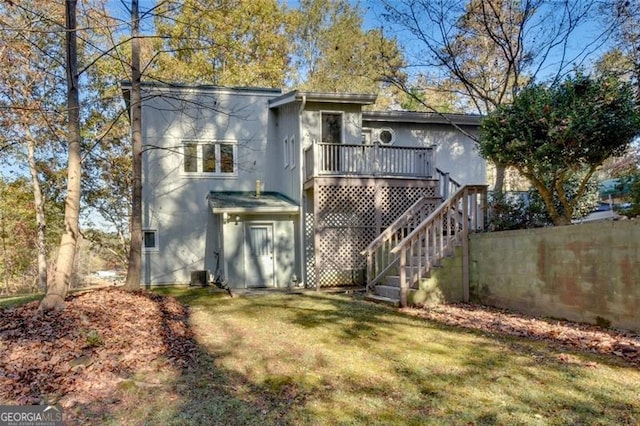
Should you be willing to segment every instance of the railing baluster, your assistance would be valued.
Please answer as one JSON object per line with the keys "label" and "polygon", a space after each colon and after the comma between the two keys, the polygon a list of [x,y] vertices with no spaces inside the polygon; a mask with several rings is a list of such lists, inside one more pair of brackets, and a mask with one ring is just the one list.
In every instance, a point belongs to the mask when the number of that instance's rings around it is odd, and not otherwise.
{"label": "railing baluster", "polygon": [[400,284],[400,306],[405,307],[407,303],[407,291],[406,268],[406,246],[402,246],[400,253],[399,265],[400,271],[399,270]]}
{"label": "railing baluster", "polygon": [[[463,250],[467,248],[465,241],[469,232],[482,229],[478,224],[483,219],[481,211],[484,211],[486,199],[486,186],[465,186],[444,202],[433,212],[427,213],[429,206],[425,198],[416,203],[389,228],[373,241],[363,254],[375,259],[375,276],[368,277],[368,288],[378,282],[394,265],[398,267],[401,278],[401,304],[406,304],[409,288],[424,277],[424,275],[444,257],[452,252],[454,244],[462,240]],[[407,278],[407,271],[411,272]]]}
{"label": "railing baluster", "polygon": [[[316,175],[349,174],[376,176],[398,176],[418,178],[430,177],[435,174],[431,171],[432,165],[433,147],[406,147],[386,146],[378,144],[371,145],[322,143],[314,142],[308,155],[304,156],[306,171],[306,177],[310,178]],[[445,185],[441,178],[441,194],[445,195],[450,187],[454,186],[453,181]]]}

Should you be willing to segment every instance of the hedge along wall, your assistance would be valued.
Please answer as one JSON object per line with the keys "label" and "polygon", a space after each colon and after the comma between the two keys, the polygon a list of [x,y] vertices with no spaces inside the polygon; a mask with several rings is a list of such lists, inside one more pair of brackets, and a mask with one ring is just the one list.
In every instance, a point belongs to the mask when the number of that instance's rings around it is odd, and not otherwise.
{"label": "hedge along wall", "polygon": [[608,221],[577,225],[538,229],[476,234],[470,235],[470,288],[472,301],[491,306],[513,310],[529,314],[596,324],[640,331],[640,220]]}

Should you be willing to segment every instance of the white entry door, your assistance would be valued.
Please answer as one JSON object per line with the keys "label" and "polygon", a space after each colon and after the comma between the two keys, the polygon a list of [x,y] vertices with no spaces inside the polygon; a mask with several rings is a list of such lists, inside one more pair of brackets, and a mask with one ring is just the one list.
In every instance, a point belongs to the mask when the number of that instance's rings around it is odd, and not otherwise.
{"label": "white entry door", "polygon": [[247,287],[274,287],[274,261],[273,238],[273,224],[247,224],[246,254],[247,254],[245,273],[246,273],[246,283]]}

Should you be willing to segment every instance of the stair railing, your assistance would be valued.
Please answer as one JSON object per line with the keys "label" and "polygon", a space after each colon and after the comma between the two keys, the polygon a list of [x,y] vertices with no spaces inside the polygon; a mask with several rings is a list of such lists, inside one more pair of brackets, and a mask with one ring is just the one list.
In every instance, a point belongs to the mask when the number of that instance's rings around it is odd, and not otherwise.
{"label": "stair railing", "polygon": [[442,199],[445,200],[451,195],[458,191],[461,187],[463,186],[454,179],[450,177],[450,173],[445,172],[436,167],[436,172],[438,180],[440,185],[439,189],[439,193]]}
{"label": "stair railing", "polygon": [[458,190],[455,194],[446,200],[417,227],[393,248],[390,253],[397,263],[400,277],[400,306],[406,306],[409,288],[426,277],[430,269],[438,264],[443,258],[452,254],[456,245],[462,245],[463,281],[463,301],[469,301],[468,233],[484,230],[486,213],[486,203],[487,187],[483,185],[467,185]]}
{"label": "stair railing", "polygon": [[400,305],[406,307],[409,287],[424,278],[431,268],[438,265],[442,258],[452,254],[455,244],[463,244],[463,298],[468,301],[468,233],[480,231],[485,228],[487,186],[481,185],[468,185],[461,188],[431,212],[425,215],[419,223],[409,220],[421,207],[422,199],[417,202],[369,245],[362,253],[367,258],[367,291],[369,291],[387,275],[393,268],[397,268],[400,276]]}
{"label": "stair railing", "polygon": [[365,248],[361,253],[367,259],[367,292],[395,265],[397,255],[391,256],[391,250],[424,220],[428,217],[435,208],[433,197],[424,196],[419,199],[400,216]]}

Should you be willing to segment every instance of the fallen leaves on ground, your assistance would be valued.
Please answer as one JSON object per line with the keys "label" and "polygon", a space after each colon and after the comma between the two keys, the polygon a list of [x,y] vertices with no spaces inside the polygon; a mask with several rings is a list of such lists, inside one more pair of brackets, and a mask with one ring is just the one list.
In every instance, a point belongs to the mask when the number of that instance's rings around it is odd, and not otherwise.
{"label": "fallen leaves on ground", "polygon": [[[199,349],[189,325],[189,309],[175,299],[144,292],[132,293],[117,289],[93,291],[68,297],[66,311],[41,315],[37,310],[38,302],[0,311],[0,404],[60,403],[68,421],[81,420],[82,407],[104,407],[118,403],[121,388],[133,380],[138,387],[162,386],[161,379],[156,383],[150,378],[193,371]],[[427,309],[405,309],[406,313],[453,326],[476,329],[491,334],[500,334],[547,341],[585,350],[612,355],[635,365],[640,365],[640,339],[638,335],[561,321],[547,321],[490,308],[465,304],[453,304]],[[571,354],[559,353],[558,362],[595,366]],[[139,382],[141,376],[148,382]]]}
{"label": "fallen leaves on ground", "polygon": [[142,292],[127,292],[117,289],[93,291],[68,297],[65,311],[40,314],[37,301],[12,309],[0,310],[0,402],[13,404],[58,403],[64,408],[107,402],[116,395],[119,384],[151,369],[166,372],[190,368],[198,351],[188,324],[188,309],[175,299]]}
{"label": "fallen leaves on ground", "polygon": [[[461,303],[457,304],[440,305],[431,308],[419,309],[403,309],[406,313],[426,319],[453,326],[477,330],[491,334],[500,334],[558,343],[572,348],[614,356],[636,366],[640,365],[640,335],[628,332],[602,328],[597,326],[575,323],[567,321],[555,321],[526,316],[503,310],[478,305]],[[560,354],[557,360],[567,363],[576,363],[575,357],[565,354]],[[586,366],[594,366],[592,362]]]}

